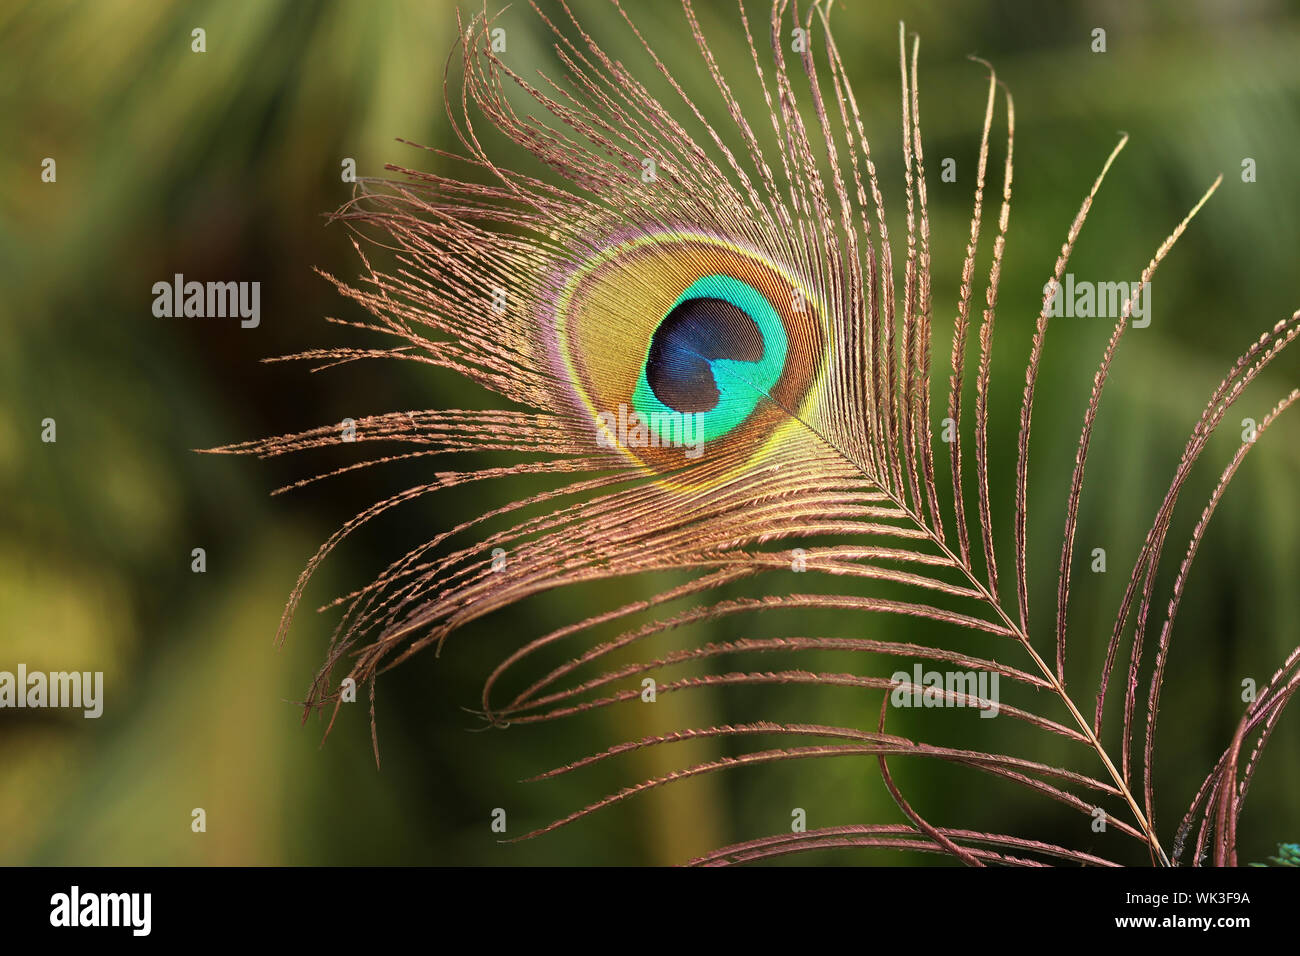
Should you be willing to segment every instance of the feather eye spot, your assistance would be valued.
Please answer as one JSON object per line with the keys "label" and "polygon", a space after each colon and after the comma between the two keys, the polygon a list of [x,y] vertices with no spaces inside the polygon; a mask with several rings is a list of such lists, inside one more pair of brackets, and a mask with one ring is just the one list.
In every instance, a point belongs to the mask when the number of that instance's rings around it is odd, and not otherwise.
{"label": "feather eye spot", "polygon": [[[675,476],[666,480],[698,486],[719,481],[764,457],[804,408],[824,371],[828,338],[821,300],[774,257],[714,235],[638,232],[557,278],[560,293],[553,306],[556,377],[593,420],[593,437],[599,446],[613,421],[617,447],[652,470]],[[683,463],[696,465],[689,476],[682,472]]]}
{"label": "feather eye spot", "polygon": [[653,336],[646,366],[647,380],[656,397],[667,406],[683,412],[708,412],[717,406],[720,395],[713,373],[713,361],[719,359],[756,362],[764,355],[762,336],[752,318],[730,302],[712,297],[700,297],[681,302],[665,317]]}
{"label": "feather eye spot", "polygon": [[716,440],[746,421],[779,380],[785,367],[788,350],[787,330],[770,302],[754,286],[730,276],[712,273],[695,281],[677,298],[652,334],[633,398],[633,408],[650,421],[659,413],[690,413],[697,417],[695,424],[701,441]]}

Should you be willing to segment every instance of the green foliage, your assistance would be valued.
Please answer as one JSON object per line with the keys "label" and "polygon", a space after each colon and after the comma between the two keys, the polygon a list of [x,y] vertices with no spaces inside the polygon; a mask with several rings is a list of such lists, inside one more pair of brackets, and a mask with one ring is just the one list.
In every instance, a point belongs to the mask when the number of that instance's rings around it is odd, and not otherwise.
{"label": "green foliage", "polygon": [[1300,844],[1288,843],[1286,844],[1278,844],[1278,850],[1277,855],[1269,857],[1267,863],[1252,863],[1251,866],[1260,867],[1276,866],[1293,867],[1300,867]]}

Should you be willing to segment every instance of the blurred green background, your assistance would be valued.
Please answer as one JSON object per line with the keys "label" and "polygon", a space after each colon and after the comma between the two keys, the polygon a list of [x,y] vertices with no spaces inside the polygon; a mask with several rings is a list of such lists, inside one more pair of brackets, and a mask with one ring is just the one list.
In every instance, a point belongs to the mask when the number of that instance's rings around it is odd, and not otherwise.
{"label": "blurred green background", "polygon": [[[361,270],[345,229],[322,219],[352,194],[339,175],[344,157],[372,177],[389,161],[429,170],[437,160],[394,139],[449,147],[441,75],[457,29],[453,2],[10,2],[0,7],[0,483],[0,669],[104,670],[106,704],[99,721],[60,710],[0,712],[0,864],[673,863],[728,842],[787,830],[793,806],[806,809],[810,826],[900,820],[870,757],[759,767],[663,788],[534,842],[502,846],[488,827],[491,809],[506,808],[512,834],[545,823],[629,782],[730,751],[716,742],[655,749],[549,783],[518,784],[519,779],[630,737],[665,729],[762,718],[874,725],[880,696],[840,688],[677,694],[648,714],[635,703],[564,723],[471,734],[480,683],[496,660],[544,629],[651,591],[650,581],[586,588],[499,612],[379,682],[380,771],[371,758],[365,704],[346,712],[325,747],[297,710],[334,620],[309,610],[366,580],[411,545],[464,516],[526,492],[524,484],[463,489],[404,507],[348,541],[314,581],[285,648],[271,645],[284,597],[317,545],[356,511],[441,467],[418,461],[358,472],[272,499],[273,487],[357,459],[348,448],[265,462],[195,455],[191,450],[394,410],[490,404],[454,377],[403,363],[355,364],[318,375],[260,358],[359,339],[322,317],[361,318],[311,267],[351,279]],[[992,448],[995,487],[1012,473],[1016,418],[1034,314],[1068,224],[1121,129],[1133,136],[1100,195],[1070,267],[1077,276],[1131,279],[1219,171],[1226,181],[1156,276],[1152,327],[1127,335],[1102,408],[1083,504],[1078,553],[1107,548],[1108,574],[1076,573],[1070,682],[1089,713],[1099,656],[1133,560],[1204,398],[1257,334],[1300,307],[1300,10],[1280,0],[1113,3],[845,3],[834,15],[897,235],[902,235],[896,22],[920,33],[922,109],[934,236],[936,376],[942,378],[966,234],[986,82],[968,53],[989,58],[1017,97],[1016,181],[995,348]],[[1264,681],[1298,641],[1300,421],[1292,411],[1255,448],[1212,524],[1181,611],[1160,725],[1157,824],[1165,840],[1241,714],[1240,680]],[[1030,511],[1033,632],[1049,647],[1064,498],[1088,388],[1111,323],[1061,319],[1050,328],[1035,419]],[[1036,835],[1141,863],[1126,837],[1088,832],[1088,818],[961,769],[895,760],[891,768],[914,804],[934,822]],[[1252,789],[1240,835],[1243,860],[1263,859],[1279,840],[1300,838],[1300,722],[1288,715]],[[730,637],[817,633],[941,641],[1024,665],[1015,653],[905,619],[810,615],[793,620],[729,620],[668,635],[654,650]],[[1184,497],[1156,596],[1161,611],[1190,529],[1248,417],[1259,418],[1300,379],[1300,354],[1284,355],[1232,412]],[[176,274],[262,282],[262,323],[153,317],[151,286]],[[726,119],[674,2],[625,4],[676,76],[721,129]],[[1020,727],[900,712],[889,729],[1099,769]],[[761,107],[733,4],[699,2],[704,30],[747,107]],[[663,91],[638,43],[607,3],[579,2],[574,8],[605,49]],[[503,13],[511,65],[560,72],[544,25],[524,3]],[[895,661],[827,657],[803,665],[889,676]],[[931,862],[862,851],[806,857],[806,862]],[[1011,537],[1010,499],[994,502],[1003,547]],[[1002,153],[999,111],[991,166],[996,196]],[[957,159],[957,184],[938,182],[940,158]],[[793,666],[795,662],[727,660],[727,668]],[[1092,28],[1107,29],[1107,53],[1090,52]],[[190,572],[193,547],[207,549],[207,573]],[[207,833],[190,832],[193,807],[207,810]],[[1258,182],[1241,182],[1242,157],[1257,161]],[[57,420],[57,444],[40,442],[44,418]],[[41,182],[43,158],[57,160],[57,183]],[[191,52],[193,28],[206,30],[206,53]]]}

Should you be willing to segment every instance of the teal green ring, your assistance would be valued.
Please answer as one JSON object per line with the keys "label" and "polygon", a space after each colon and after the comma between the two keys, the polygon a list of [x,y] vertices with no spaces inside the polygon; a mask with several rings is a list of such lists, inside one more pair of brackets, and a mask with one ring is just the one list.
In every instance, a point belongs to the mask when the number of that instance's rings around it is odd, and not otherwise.
{"label": "teal green ring", "polygon": [[[639,376],[632,398],[634,409],[664,445],[708,442],[724,436],[744,422],[778,382],[784,368],[788,351],[788,341],[785,326],[776,310],[762,294],[747,283],[726,275],[712,274],[698,279],[684,291],[665,314],[689,299],[708,297],[724,300],[747,314],[758,325],[764,346],[764,356],[757,362],[722,359],[710,360],[710,366],[719,395],[718,405],[706,412],[682,413],[662,403],[649,384],[646,371],[650,348],[648,340]],[[693,427],[684,426],[683,415],[693,415]]]}

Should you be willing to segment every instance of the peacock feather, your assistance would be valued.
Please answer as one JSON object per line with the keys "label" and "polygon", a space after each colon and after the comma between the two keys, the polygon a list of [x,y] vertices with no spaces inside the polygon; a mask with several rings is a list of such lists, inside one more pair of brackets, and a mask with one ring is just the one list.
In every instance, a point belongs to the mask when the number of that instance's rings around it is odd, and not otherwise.
{"label": "peacock feather", "polygon": [[[754,69],[747,77],[723,73],[690,0],[682,0],[683,22],[730,123],[714,127],[646,41],[646,61],[676,97],[661,103],[630,68],[606,55],[563,4],[545,19],[566,75],[532,77],[493,45],[494,19],[485,13],[462,24],[445,98],[460,152],[437,154],[465,171],[457,176],[392,167],[403,179],[369,182],[335,217],[397,250],[398,269],[371,268],[358,286],[330,279],[374,317],[365,328],[392,337],[391,348],[315,349],[293,356],[327,366],[372,357],[446,367],[504,400],[501,410],[432,409],[357,419],[355,441],[404,442],[412,450],[355,464],[473,452],[514,453],[513,464],[444,471],[365,510],[321,546],[294,588],[279,629],[282,640],[311,575],[344,537],[383,512],[442,489],[512,476],[549,476],[550,490],[471,513],[390,564],[374,581],[332,603],[343,615],[306,701],[308,712],[339,703],[345,681],[371,690],[379,674],[508,604],[585,582],[675,573],[671,586],[545,633],[526,635],[485,681],[479,713],[492,727],[536,723],[639,700],[648,677],[659,695],[742,685],[840,685],[882,700],[874,727],[764,721],[689,727],[616,745],[542,775],[564,774],[638,750],[715,737],[753,748],[634,784],[527,835],[549,831],[650,789],[740,765],[841,756],[872,757],[901,813],[900,821],[794,831],[718,849],[698,862],[740,862],[829,847],[882,847],[949,854],[966,863],[1112,863],[1087,849],[930,822],[905,797],[889,769],[893,759],[927,757],[995,777],[1084,818],[1098,809],[1154,863],[1235,862],[1235,826],[1262,747],[1300,682],[1300,647],[1261,690],[1166,848],[1154,823],[1152,761],[1159,704],[1179,601],[1206,525],[1252,443],[1244,443],[1228,465],[1188,544],[1161,627],[1154,628],[1156,575],[1185,479],[1235,399],[1300,331],[1300,312],[1282,321],[1247,348],[1206,403],[1140,551],[1108,640],[1094,708],[1066,686],[1070,586],[1080,499],[1096,413],[1136,301],[1128,300],[1099,361],[1081,430],[1065,517],[1055,606],[1030,612],[1027,473],[1034,401],[1054,300],[1092,203],[1127,138],[1114,147],[1071,223],[1038,312],[1015,431],[1017,456],[1009,509],[991,483],[988,456],[995,315],[1011,205],[1015,106],[990,65],[973,203],[947,370],[935,373],[930,226],[917,71],[919,40],[899,29],[905,245],[890,238],[883,194],[858,107],[828,22],[831,3],[775,1],[763,22],[736,11]],[[1077,767],[903,737],[887,729],[891,694],[915,690],[895,666],[915,659],[988,674],[1029,693],[1002,715],[1077,746]],[[877,637],[763,637],[762,623],[781,610],[854,616]],[[752,622],[754,636],[655,654],[653,639],[681,627],[733,617]],[[268,457],[350,440],[332,425],[215,450]],[[834,652],[851,665],[839,673],[792,666],[730,671],[728,658],[759,653],[776,662]],[[985,222],[992,133],[1000,105],[1006,134],[996,218]],[[888,639],[888,614],[925,619],[952,638],[923,644]],[[516,694],[501,694],[505,675],[576,645],[573,658],[536,676]],[[1218,181],[1157,249],[1139,277],[1147,283]],[[997,659],[969,651],[972,631],[997,641]],[[940,690],[952,704],[994,705],[969,690]],[[979,299],[978,248],[990,232],[994,241]],[[1300,394],[1292,390],[1258,426],[1262,433]],[[1103,719],[1117,693],[1124,712],[1118,729]],[[612,5],[639,39],[642,35],[617,0]],[[808,587],[784,591],[792,569]],[[744,109],[752,90],[766,109]],[[999,564],[999,539],[1015,560]]]}

